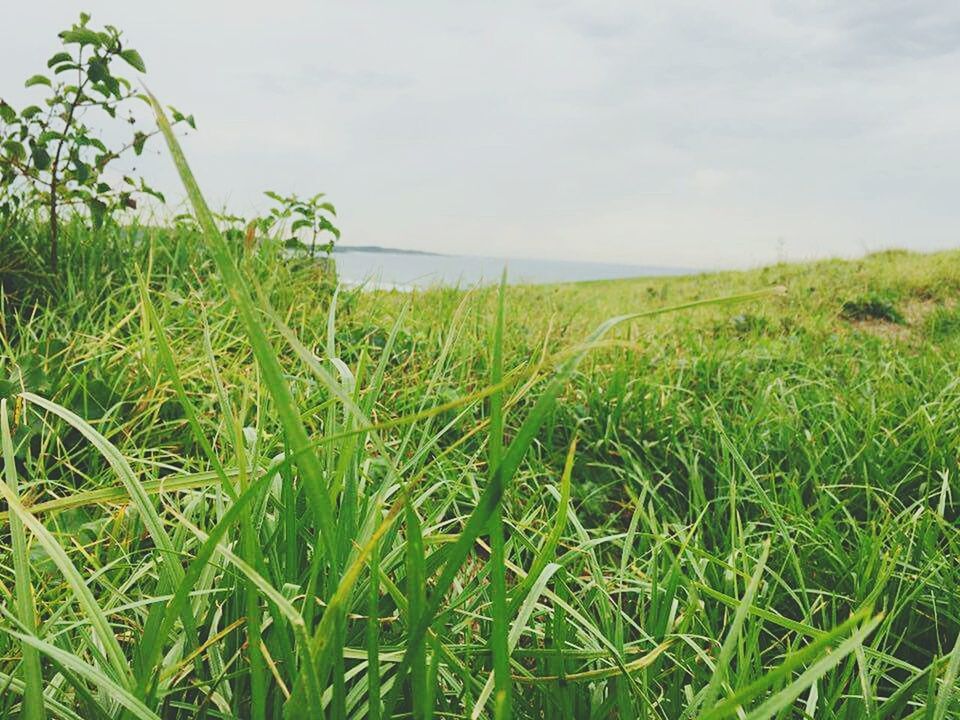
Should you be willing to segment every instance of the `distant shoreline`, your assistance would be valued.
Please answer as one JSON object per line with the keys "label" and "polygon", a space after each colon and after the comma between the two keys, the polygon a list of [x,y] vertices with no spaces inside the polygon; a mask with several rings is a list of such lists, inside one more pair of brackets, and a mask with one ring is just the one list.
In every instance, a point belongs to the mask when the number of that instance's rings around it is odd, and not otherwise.
{"label": "distant shoreline", "polygon": [[358,252],[408,255],[429,256],[453,257],[447,254],[427,251],[393,248],[372,245],[356,246],[349,246],[335,245],[333,250],[334,254],[341,253]]}
{"label": "distant shoreline", "polygon": [[665,266],[644,266],[587,260],[583,261],[541,258],[504,258],[488,256],[465,255],[367,245],[348,246],[334,245],[333,255],[340,254],[360,253],[373,254],[386,254],[472,260],[477,261],[491,261],[520,264],[543,262],[554,264],[574,266],[623,267],[634,268],[643,274],[637,276],[684,275],[695,274],[708,271],[700,269]]}

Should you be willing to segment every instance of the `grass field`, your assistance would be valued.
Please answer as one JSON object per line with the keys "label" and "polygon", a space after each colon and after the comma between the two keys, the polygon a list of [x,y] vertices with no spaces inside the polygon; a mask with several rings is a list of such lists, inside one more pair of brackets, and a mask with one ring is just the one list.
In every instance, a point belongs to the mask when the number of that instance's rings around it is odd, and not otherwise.
{"label": "grass field", "polygon": [[[960,381],[960,254],[881,253],[856,261],[777,266],[748,272],[556,286],[336,293],[319,270],[278,260],[273,243],[250,250],[206,231],[115,228],[94,236],[77,221],[64,230],[64,278],[32,277],[30,228],[4,240],[0,381],[4,482],[0,569],[0,718],[512,717],[521,718],[960,718],[960,530]],[[610,317],[639,313],[592,336]]]}

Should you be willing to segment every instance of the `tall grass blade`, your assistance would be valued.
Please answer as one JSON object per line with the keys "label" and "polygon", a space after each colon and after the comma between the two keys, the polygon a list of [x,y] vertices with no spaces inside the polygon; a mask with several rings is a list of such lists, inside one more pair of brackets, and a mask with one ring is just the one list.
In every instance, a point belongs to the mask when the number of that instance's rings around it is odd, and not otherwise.
{"label": "tall grass blade", "polygon": [[262,373],[264,382],[273,399],[290,448],[300,472],[317,521],[321,540],[327,561],[335,566],[336,523],[332,504],[323,481],[323,467],[313,450],[276,354],[259,320],[254,302],[206,203],[166,116],[158,101],[150,95],[157,120],[183,184],[227,290],[239,314]]}
{"label": "tall grass blade", "polygon": [[[518,616],[510,627],[508,639],[508,652],[512,651],[518,644],[521,636],[528,623],[543,592],[554,573],[561,567],[554,563],[549,563],[536,579],[529,593],[521,605]],[[490,675],[477,701],[471,716],[471,720],[478,720],[492,692],[495,693],[495,675]],[[494,695],[495,714],[506,711],[502,702],[498,703]]]}
{"label": "tall grass blade", "polygon": [[[415,509],[408,502],[405,507],[406,531],[406,566],[407,612],[409,619],[410,628],[416,627],[424,610],[426,598],[426,582],[424,548],[421,525]],[[414,659],[411,676],[411,698],[414,720],[429,720],[431,713],[427,671],[427,651],[425,637],[420,637],[415,647],[410,640],[407,647],[411,649]]]}
{"label": "tall grass blade", "polygon": [[[36,634],[35,608],[29,558],[24,527],[19,517],[15,513],[10,519],[10,529],[13,557],[15,586],[14,590],[17,615],[20,623],[29,634]],[[43,704],[43,680],[39,654],[36,648],[24,643],[22,647],[23,659],[23,706],[22,717],[26,720],[42,720],[45,716]],[[7,411],[7,400],[0,398],[0,439],[4,468],[4,477],[0,483],[4,481],[12,496],[19,493],[14,451]]]}
{"label": "tall grass blade", "polygon": [[958,690],[958,676],[960,676],[960,634],[959,634],[952,649],[937,697],[933,715],[934,720],[946,720],[949,715],[951,706],[960,694]]}
{"label": "tall grass blade", "polygon": [[[506,592],[506,575],[502,503],[498,503],[491,517],[489,528],[491,553],[488,565],[491,584],[491,613],[492,627],[489,641],[493,659],[493,676],[495,712],[496,717],[506,719],[512,717],[512,695],[509,664],[510,654],[507,623],[508,615]],[[504,268],[498,292],[496,318],[491,344],[491,363],[490,386],[498,386],[503,380],[503,337],[505,314],[507,272]],[[490,396],[490,422],[487,459],[489,475],[488,482],[492,480],[501,459],[504,427],[503,406],[503,391],[499,390]],[[482,693],[476,707],[481,708],[486,699]]]}
{"label": "tall grass blade", "polygon": [[770,551],[770,543],[769,539],[764,542],[763,549],[749,583],[745,590],[740,603],[735,612],[734,617],[715,662],[715,667],[710,680],[704,692],[702,707],[709,709],[713,706],[720,690],[722,682],[726,679],[726,671],[732,664],[733,657],[743,626],[758,590]]}
{"label": "tall grass blade", "polygon": [[230,506],[213,529],[208,534],[184,574],[184,578],[171,599],[166,605],[161,623],[155,635],[147,639],[143,645],[144,667],[154,669],[149,675],[154,678],[159,677],[162,644],[171,638],[177,619],[189,610],[190,595],[218,548],[218,544],[233,527],[238,524],[260,493],[269,483],[271,479],[270,475],[265,475],[258,480],[250,484]]}

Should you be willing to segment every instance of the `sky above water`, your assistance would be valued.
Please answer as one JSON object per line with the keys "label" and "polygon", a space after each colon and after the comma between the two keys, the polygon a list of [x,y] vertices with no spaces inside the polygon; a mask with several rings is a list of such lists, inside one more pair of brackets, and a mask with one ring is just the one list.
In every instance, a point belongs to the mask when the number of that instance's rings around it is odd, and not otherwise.
{"label": "sky above water", "polygon": [[[58,49],[56,34],[86,8],[95,22],[118,25],[147,62],[146,84],[163,100],[197,116],[198,130],[184,139],[185,149],[211,204],[244,215],[264,210],[266,188],[305,195],[324,190],[338,208],[344,243],[491,256],[530,257],[699,268],[752,266],[773,261],[856,255],[891,247],[925,250],[960,246],[960,3],[917,0],[658,2],[470,2],[256,2],[91,0],[84,5],[39,0],[5,6],[0,56],[0,95],[19,107],[37,95],[21,86]],[[174,199],[182,197],[168,159],[156,144],[136,168]]]}

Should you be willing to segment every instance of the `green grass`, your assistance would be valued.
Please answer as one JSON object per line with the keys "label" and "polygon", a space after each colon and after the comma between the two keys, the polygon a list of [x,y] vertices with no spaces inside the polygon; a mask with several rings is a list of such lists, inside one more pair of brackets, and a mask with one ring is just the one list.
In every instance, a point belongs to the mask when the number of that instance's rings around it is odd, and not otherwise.
{"label": "green grass", "polygon": [[[0,717],[49,718],[509,717],[524,718],[951,718],[960,714],[960,490],[957,461],[960,333],[954,332],[960,255],[879,254],[865,258],[679,278],[404,293],[333,290],[319,269],[280,260],[272,241],[248,252],[219,236],[181,155],[176,157],[204,231],[110,227],[95,236],[77,220],[64,229],[64,277],[25,276],[33,230],[27,225],[1,241],[27,259],[4,268],[0,360],[3,522],[0,544]],[[849,302],[883,297],[899,320],[850,312]]]}

